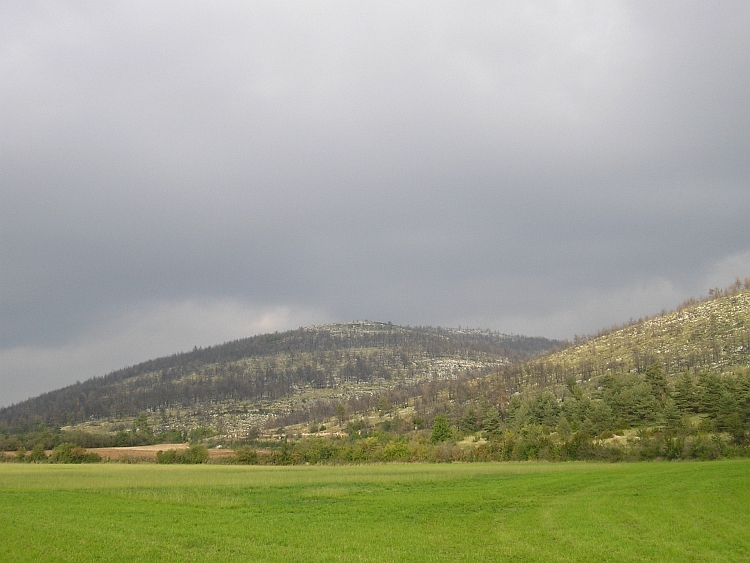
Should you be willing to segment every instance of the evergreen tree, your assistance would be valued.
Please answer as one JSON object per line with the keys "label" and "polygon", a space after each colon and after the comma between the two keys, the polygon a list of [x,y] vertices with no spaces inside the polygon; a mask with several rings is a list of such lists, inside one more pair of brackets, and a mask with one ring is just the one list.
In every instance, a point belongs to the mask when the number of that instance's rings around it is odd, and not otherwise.
{"label": "evergreen tree", "polygon": [[669,430],[678,430],[682,429],[682,416],[677,406],[676,402],[669,397],[665,402],[663,414],[666,427]]}
{"label": "evergreen tree", "polygon": [[446,441],[451,438],[452,432],[445,414],[440,414],[434,418],[432,433],[430,440],[434,444]]}
{"label": "evergreen tree", "polygon": [[567,418],[563,417],[560,417],[560,422],[558,423],[557,432],[561,437],[566,438],[570,435],[572,430]]}
{"label": "evergreen tree", "polygon": [[713,419],[718,415],[721,401],[724,389],[721,381],[718,375],[714,373],[706,373],[701,375],[699,379],[700,387],[700,411],[709,414]]}
{"label": "evergreen tree", "polygon": [[497,409],[489,405],[487,405],[483,412],[482,419],[482,428],[488,435],[492,435],[498,432],[500,427],[500,421]]}
{"label": "evergreen tree", "polygon": [[590,430],[591,434],[598,434],[611,429],[614,421],[614,417],[611,409],[604,401],[597,401],[593,403],[590,415],[586,418],[587,426]]}
{"label": "evergreen tree", "polygon": [[478,423],[477,416],[473,408],[470,405],[465,411],[463,416],[460,422],[460,427],[462,431],[472,433],[478,431]]}
{"label": "evergreen tree", "polygon": [[660,364],[656,363],[653,363],[646,368],[644,379],[652,388],[652,392],[659,400],[663,400],[667,394],[667,379]]}
{"label": "evergreen tree", "polygon": [[347,414],[346,409],[343,404],[339,403],[336,409],[336,416],[339,422],[340,426],[343,426],[344,423],[347,419],[348,418]]}
{"label": "evergreen tree", "polygon": [[535,399],[533,409],[534,423],[552,428],[557,425],[560,413],[560,407],[555,396],[548,389]]}
{"label": "evergreen tree", "polygon": [[682,413],[696,412],[698,407],[698,397],[697,388],[692,377],[689,372],[685,372],[680,375],[675,384],[674,400],[677,407]]}

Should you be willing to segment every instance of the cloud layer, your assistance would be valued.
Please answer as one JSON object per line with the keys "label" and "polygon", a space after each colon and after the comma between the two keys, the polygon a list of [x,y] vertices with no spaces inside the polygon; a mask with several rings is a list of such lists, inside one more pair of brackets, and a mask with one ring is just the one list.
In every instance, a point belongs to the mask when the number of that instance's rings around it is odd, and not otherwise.
{"label": "cloud layer", "polygon": [[49,3],[5,3],[0,13],[0,405],[158,355],[300,324],[370,318],[404,324],[471,325],[511,332],[567,338],[676,305],[683,299],[750,274],[750,104],[750,10],[745,3],[521,3],[499,7],[491,3],[191,3]]}

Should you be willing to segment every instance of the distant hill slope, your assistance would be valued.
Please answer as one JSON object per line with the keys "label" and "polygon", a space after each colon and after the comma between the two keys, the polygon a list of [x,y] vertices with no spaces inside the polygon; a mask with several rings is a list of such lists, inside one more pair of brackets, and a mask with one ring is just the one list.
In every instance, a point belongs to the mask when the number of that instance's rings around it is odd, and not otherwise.
{"label": "distant hill slope", "polygon": [[173,409],[204,413],[208,406],[224,405],[221,413],[236,412],[236,432],[256,423],[259,417],[291,410],[294,402],[337,395],[343,397],[473,373],[487,373],[507,364],[520,361],[562,345],[560,341],[501,334],[489,331],[434,328],[414,328],[365,321],[352,323],[326,325],[257,336],[149,361],[33,398],[0,410],[0,422],[10,426],[40,421],[54,425],[63,425],[101,418],[120,419],[134,416],[139,412]]}
{"label": "distant hill slope", "polygon": [[534,386],[541,387],[564,383],[573,377],[580,382],[603,376],[633,372],[642,373],[652,364],[659,364],[667,375],[692,370],[720,371],[736,367],[750,367],[750,290],[737,290],[640,322],[542,357],[501,369],[499,374],[509,387]]}
{"label": "distant hill slope", "polygon": [[506,364],[487,376],[426,386],[408,402],[412,410],[403,409],[400,414],[410,422],[423,420],[428,428],[441,414],[452,427],[455,437],[474,436],[479,429],[490,442],[491,459],[676,459],[683,458],[714,459],[721,456],[746,455],[750,444],[750,292],[747,281],[744,289],[735,285],[727,291],[714,292],[710,300],[690,303],[676,311],[645,320],[518,364]]}

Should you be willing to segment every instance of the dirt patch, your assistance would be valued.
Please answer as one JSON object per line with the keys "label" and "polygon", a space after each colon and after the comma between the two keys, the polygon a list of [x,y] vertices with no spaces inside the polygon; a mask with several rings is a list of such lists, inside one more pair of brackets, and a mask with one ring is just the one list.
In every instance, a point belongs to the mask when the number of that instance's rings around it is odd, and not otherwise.
{"label": "dirt patch", "polygon": [[[176,450],[179,451],[189,449],[189,444],[158,444],[156,445],[126,447],[94,448],[87,449],[87,452],[98,453],[103,459],[118,460],[130,459],[132,460],[155,461],[156,457],[158,451]],[[234,455],[234,451],[230,449],[218,449],[209,449],[209,459],[213,460],[230,457]]]}
{"label": "dirt patch", "polygon": [[[142,461],[156,461],[156,456],[158,451],[166,451],[171,449],[180,451],[190,448],[189,444],[158,444],[142,446],[126,447],[88,448],[86,452],[97,453],[102,459],[117,461],[123,460]],[[215,460],[227,458],[234,456],[235,452],[230,449],[216,448],[208,450],[210,460]],[[16,451],[2,451],[0,454],[6,457],[15,459],[16,455]],[[47,456],[51,455],[52,450],[45,450]]]}

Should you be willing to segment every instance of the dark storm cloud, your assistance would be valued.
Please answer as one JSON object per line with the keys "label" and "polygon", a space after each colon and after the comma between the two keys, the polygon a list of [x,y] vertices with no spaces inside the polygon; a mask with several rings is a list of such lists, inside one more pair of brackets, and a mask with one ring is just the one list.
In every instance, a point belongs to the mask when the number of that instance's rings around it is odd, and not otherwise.
{"label": "dark storm cloud", "polygon": [[480,325],[511,332],[567,337],[676,305],[681,299],[750,274],[749,187],[750,13],[745,3],[528,3],[499,7],[491,3],[166,3],[5,3],[0,16],[0,353],[5,403],[66,382],[177,349],[305,323],[370,318],[407,324]]}

